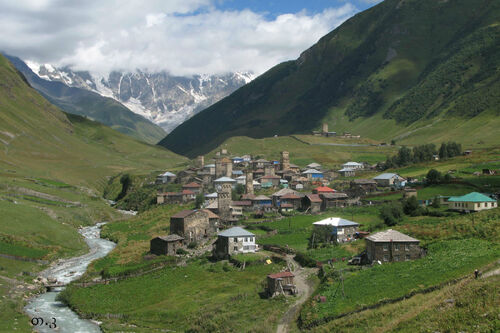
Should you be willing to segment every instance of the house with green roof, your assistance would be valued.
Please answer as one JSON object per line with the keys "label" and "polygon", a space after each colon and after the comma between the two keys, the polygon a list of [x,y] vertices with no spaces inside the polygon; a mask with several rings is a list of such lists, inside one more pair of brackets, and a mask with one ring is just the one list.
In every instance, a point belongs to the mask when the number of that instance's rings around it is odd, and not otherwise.
{"label": "house with green roof", "polygon": [[472,192],[462,196],[453,196],[448,199],[448,205],[450,209],[464,212],[479,211],[496,208],[497,206],[497,201],[481,193],[476,192]]}

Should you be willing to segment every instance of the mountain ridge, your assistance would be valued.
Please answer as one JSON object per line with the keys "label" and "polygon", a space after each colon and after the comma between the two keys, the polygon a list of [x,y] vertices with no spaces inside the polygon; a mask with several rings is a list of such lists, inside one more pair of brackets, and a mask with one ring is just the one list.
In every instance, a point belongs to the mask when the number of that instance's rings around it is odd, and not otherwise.
{"label": "mountain ridge", "polygon": [[[209,151],[232,136],[267,137],[275,135],[303,134],[319,128],[322,122],[327,122],[332,130],[352,132],[366,127],[366,122],[372,120],[372,126],[385,128],[379,132],[370,134],[372,139],[389,140],[409,130],[428,125],[428,121],[459,117],[465,124],[481,113],[496,110],[500,89],[497,71],[491,70],[500,67],[498,44],[500,39],[500,4],[490,0],[482,0],[472,3],[466,0],[448,1],[387,0],[353,17],[323,37],[296,60],[279,64],[249,84],[182,124],[159,143],[175,152],[192,157]],[[464,112],[478,97],[483,100],[475,112]],[[188,133],[198,133],[195,138]]]}

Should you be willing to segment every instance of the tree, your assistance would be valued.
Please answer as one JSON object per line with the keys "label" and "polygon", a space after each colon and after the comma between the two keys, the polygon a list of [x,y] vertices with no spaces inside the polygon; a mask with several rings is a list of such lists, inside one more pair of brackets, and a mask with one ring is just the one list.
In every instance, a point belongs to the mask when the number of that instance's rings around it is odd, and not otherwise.
{"label": "tree", "polygon": [[417,199],[414,195],[402,201],[404,202],[403,203],[403,210],[406,215],[415,216],[420,215],[421,210]]}
{"label": "tree", "polygon": [[426,178],[428,184],[437,184],[441,181],[442,177],[441,173],[438,171],[434,169],[431,169],[427,174]]}
{"label": "tree", "polygon": [[379,212],[380,216],[383,220],[386,225],[389,226],[393,226],[397,224],[398,222],[402,220],[403,213],[401,205],[398,203],[390,203],[392,204],[387,204],[382,206]]}
{"label": "tree", "polygon": [[435,208],[440,208],[440,202],[438,197],[435,197],[432,202],[432,207]]}
{"label": "tree", "polygon": [[205,200],[205,198],[203,194],[201,192],[200,194],[196,195],[195,204],[196,209],[198,209],[202,207]]}

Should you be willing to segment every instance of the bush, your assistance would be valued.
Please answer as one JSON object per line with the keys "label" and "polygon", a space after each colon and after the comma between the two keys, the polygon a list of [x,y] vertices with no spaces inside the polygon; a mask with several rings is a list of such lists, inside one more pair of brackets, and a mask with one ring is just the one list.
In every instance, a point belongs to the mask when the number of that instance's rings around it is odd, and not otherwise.
{"label": "bush", "polygon": [[189,252],[182,248],[180,248],[176,250],[176,254],[180,255],[184,255],[189,253]]}
{"label": "bush", "polygon": [[306,267],[312,267],[312,268],[316,267],[316,261],[312,258],[306,254],[299,252],[295,255],[294,260],[297,261],[301,266]]}
{"label": "bush", "polygon": [[190,242],[187,247],[190,249],[192,249],[196,248],[198,244],[196,243],[198,242],[192,241],[194,242]]}
{"label": "bush", "polygon": [[437,184],[442,180],[442,176],[440,172],[434,169],[430,169],[426,177],[428,185],[429,184]]}
{"label": "bush", "polygon": [[403,213],[403,209],[399,203],[393,203],[382,206],[379,213],[384,222],[387,226],[393,226],[397,224],[398,222],[402,220]]}

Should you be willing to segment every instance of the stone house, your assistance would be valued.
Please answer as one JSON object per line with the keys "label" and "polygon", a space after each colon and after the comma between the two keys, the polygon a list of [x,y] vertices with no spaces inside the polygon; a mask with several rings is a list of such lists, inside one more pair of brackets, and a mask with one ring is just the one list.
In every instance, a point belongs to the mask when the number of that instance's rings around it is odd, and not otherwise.
{"label": "stone house", "polygon": [[321,234],[328,234],[326,241],[331,242],[343,243],[353,241],[355,236],[358,231],[359,225],[358,223],[345,219],[338,217],[330,217],[313,223],[314,228],[314,232]]}
{"label": "stone house", "polygon": [[336,207],[345,207],[349,205],[348,196],[346,193],[337,192],[335,193],[328,193],[320,194],[320,198],[322,199],[322,203],[321,208],[323,210]]}
{"label": "stone house", "polygon": [[394,262],[412,260],[420,258],[424,256],[424,252],[419,245],[420,241],[416,239],[395,230],[390,229],[373,234],[365,238],[368,262],[378,261],[383,262]]}
{"label": "stone house", "polygon": [[310,169],[313,169],[320,170],[321,166],[320,164],[314,162],[309,164],[306,167]]}
{"label": "stone house", "polygon": [[324,176],[322,172],[315,169],[309,169],[301,173],[307,178],[308,181],[314,181],[321,180],[325,177]]}
{"label": "stone house", "polygon": [[277,187],[280,185],[280,181],[281,177],[273,175],[267,175],[265,176],[264,176],[259,179],[262,186],[266,186],[263,184],[271,184],[270,187]]}
{"label": "stone house", "polygon": [[184,238],[176,234],[172,234],[167,236],[161,236],[153,238],[150,242],[150,253],[157,255],[170,255],[172,256],[176,254],[177,249],[183,248],[183,242]]}
{"label": "stone house", "polygon": [[373,178],[373,180],[375,180],[379,186],[387,187],[392,186],[405,186],[406,180],[402,177],[397,174],[393,173],[383,173]]}
{"label": "stone house", "polygon": [[183,191],[184,190],[188,190],[196,194],[198,194],[202,192],[202,187],[200,184],[193,182],[191,182],[187,184],[182,186]]}
{"label": "stone house", "polygon": [[301,209],[302,205],[302,196],[293,193],[289,193],[284,195],[280,198],[279,206],[282,208],[287,208],[287,212],[291,208],[292,210],[296,210]]}
{"label": "stone house", "polygon": [[264,195],[260,195],[256,197],[251,199],[253,208],[256,209],[261,210],[268,211],[272,209],[272,199]]}
{"label": "stone house", "polygon": [[159,185],[162,184],[166,184],[171,183],[175,181],[176,175],[168,171],[164,173],[157,176],[155,182],[155,184]]}
{"label": "stone house", "polygon": [[264,169],[266,166],[270,166],[271,164],[271,162],[267,160],[263,159],[259,159],[254,161],[253,162],[253,168],[256,169]]}
{"label": "stone house", "polygon": [[278,207],[281,199],[284,195],[291,194],[299,195],[299,192],[296,191],[292,189],[286,188],[282,189],[280,189],[280,190],[272,194],[272,202],[273,206]]}
{"label": "stone house", "polygon": [[240,253],[254,253],[258,250],[258,246],[255,242],[255,234],[252,233],[240,227],[233,227],[218,233],[217,238],[213,252],[214,256],[218,258],[227,258],[232,255]]}
{"label": "stone house", "polygon": [[350,168],[343,168],[339,170],[338,171],[338,172],[341,176],[346,177],[354,177],[355,175],[355,171],[357,170]]}
{"label": "stone house", "polygon": [[369,179],[356,179],[352,181],[351,180],[350,185],[351,189],[362,189],[365,193],[369,193],[374,192],[377,190],[377,183],[375,180]]}
{"label": "stone house", "polygon": [[453,196],[448,199],[448,207],[453,210],[464,212],[474,212],[496,208],[497,206],[497,201],[483,194],[476,192],[472,192],[462,196]]}
{"label": "stone house", "polygon": [[170,233],[179,235],[184,238],[184,242],[188,243],[198,241],[205,237],[211,236],[218,230],[219,222],[218,216],[209,210],[203,209],[205,210],[184,210],[170,217]]}

